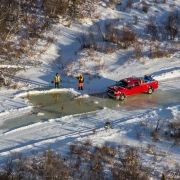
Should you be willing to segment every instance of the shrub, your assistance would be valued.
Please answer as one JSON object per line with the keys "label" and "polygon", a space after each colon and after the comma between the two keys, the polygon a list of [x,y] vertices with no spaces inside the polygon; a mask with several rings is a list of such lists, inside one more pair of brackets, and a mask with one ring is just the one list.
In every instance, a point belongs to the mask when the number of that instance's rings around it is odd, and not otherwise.
{"label": "shrub", "polygon": [[166,4],[167,0],[163,0],[163,4]]}
{"label": "shrub", "polygon": [[[151,172],[154,172],[150,166],[149,168],[148,164],[144,165],[143,160],[142,160],[137,148],[132,148],[125,145],[122,149],[115,146],[110,146],[110,144],[106,143],[102,146],[97,146],[93,147],[87,141],[83,142],[78,142],[76,141],[69,146],[69,151],[66,155],[59,152],[53,150],[49,147],[40,154],[36,151],[32,151],[30,156],[28,157],[21,154],[11,154],[3,165],[0,171],[0,180],[14,179],[51,179],[56,180],[61,179],[65,180],[72,179],[99,179],[128,180],[149,180]],[[174,170],[175,174],[179,172],[180,167],[177,163]],[[163,172],[166,174],[168,170],[166,166],[166,171]],[[162,175],[160,173],[157,177]]]}
{"label": "shrub", "polygon": [[151,135],[155,141],[161,140],[160,139],[160,137],[157,131],[151,131]]}
{"label": "shrub", "polygon": [[48,37],[47,40],[48,44],[53,43],[55,41],[53,37]]}
{"label": "shrub", "polygon": [[104,47],[104,52],[107,54],[111,54],[115,52],[116,50],[116,48],[114,47],[108,46],[108,45]]}
{"label": "shrub", "polygon": [[136,58],[139,59],[142,57],[143,45],[141,43],[137,42],[136,41],[133,45],[134,49],[134,53]]}
{"label": "shrub", "polygon": [[128,148],[130,149],[126,149],[123,156],[118,159],[120,159],[120,163],[116,163],[114,164],[112,169],[113,179],[116,180],[120,179],[123,180],[130,179],[147,180],[149,179],[147,174],[146,173],[147,170],[141,166],[140,156],[139,155],[137,151],[137,149],[133,148]]}
{"label": "shrub", "polygon": [[142,11],[146,13],[148,13],[148,11],[149,7],[147,5],[143,5],[142,7]]}
{"label": "shrub", "polygon": [[14,83],[13,85],[13,89],[17,90],[19,87],[18,83]]}
{"label": "shrub", "polygon": [[138,24],[138,16],[135,15],[133,16],[134,22],[133,24],[136,25]]}
{"label": "shrub", "polygon": [[120,34],[120,38],[118,44],[120,48],[125,49],[126,49],[135,42],[136,42],[136,35],[132,30],[132,29],[128,27],[124,27],[121,33]]}
{"label": "shrub", "polygon": [[133,4],[133,0],[126,0],[126,4],[128,8],[131,8]]}
{"label": "shrub", "polygon": [[152,44],[150,47],[150,55],[149,53],[150,58],[158,58],[167,57],[168,58],[173,54],[174,50],[173,48],[165,49],[164,47],[160,47],[160,45],[158,44]]}
{"label": "shrub", "polygon": [[114,10],[114,4],[110,2],[108,2],[107,5],[110,9]]}
{"label": "shrub", "polygon": [[84,144],[86,146],[92,146],[92,140],[91,139],[87,139]]}

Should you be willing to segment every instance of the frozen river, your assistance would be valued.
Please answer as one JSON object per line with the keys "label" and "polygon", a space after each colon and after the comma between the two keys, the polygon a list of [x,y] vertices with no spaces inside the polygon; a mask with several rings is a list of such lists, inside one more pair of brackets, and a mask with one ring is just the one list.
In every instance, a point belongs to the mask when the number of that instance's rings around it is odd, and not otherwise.
{"label": "frozen river", "polygon": [[0,127],[0,129],[12,129],[18,127],[24,126],[30,124],[41,121],[46,121],[49,119],[59,118],[60,117],[70,115],[81,114],[83,115],[89,112],[93,112],[97,110],[100,110],[106,107],[109,108],[119,108],[128,110],[147,109],[159,106],[166,106],[173,103],[180,103],[180,89],[170,90],[165,91],[157,90],[151,95],[147,94],[141,94],[128,97],[123,101],[114,100],[107,97],[105,93],[100,94],[92,95],[88,98],[84,98],[76,99],[72,94],[63,92],[63,93],[48,94],[40,95],[33,95],[30,97],[30,101],[35,107],[32,112],[26,115],[7,120]]}

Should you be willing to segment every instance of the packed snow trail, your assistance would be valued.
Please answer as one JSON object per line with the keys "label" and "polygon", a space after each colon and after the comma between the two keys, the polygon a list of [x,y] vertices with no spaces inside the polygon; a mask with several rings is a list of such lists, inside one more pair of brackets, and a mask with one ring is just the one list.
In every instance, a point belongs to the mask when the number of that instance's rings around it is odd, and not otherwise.
{"label": "packed snow trail", "polygon": [[[9,154],[10,153],[18,152],[22,152],[25,154],[29,154],[32,150],[36,150],[40,153],[50,145],[55,149],[61,147],[66,146],[70,143],[78,139],[87,139],[88,137],[92,139],[94,144],[101,144],[107,141],[113,142],[119,144],[123,141],[127,140],[131,143],[136,146],[141,142],[136,138],[135,128],[143,121],[147,119],[151,119],[155,121],[159,116],[160,112],[165,112],[172,116],[172,112],[168,108],[164,108],[161,110],[156,108],[148,110],[141,110],[129,111],[118,109],[108,109],[100,110],[99,112],[85,115],[73,116],[68,116],[56,119],[51,119],[46,122],[41,122],[33,124],[23,127],[6,131],[1,131],[0,140],[0,163],[3,163]],[[107,132],[104,128],[105,122],[109,119],[114,128]],[[93,129],[96,128],[97,132],[96,136],[93,135]],[[145,143],[151,142],[150,137]]]}
{"label": "packed snow trail", "polygon": [[[115,111],[108,109],[104,110],[98,112],[98,113],[79,116],[68,116],[56,119],[52,119],[46,122],[41,122],[37,123],[27,126],[15,129],[11,131],[3,132],[0,136],[0,161],[3,162],[4,158],[11,152],[21,152],[23,149],[23,152],[28,152],[34,149],[42,151],[41,150],[46,147],[50,144],[60,146],[69,142],[73,142],[77,138],[92,135],[92,131],[96,126],[96,129],[100,129],[104,127],[104,124],[109,117],[112,123],[118,127],[118,123],[122,121],[123,116],[126,116],[131,114],[125,111],[121,113],[115,113]],[[114,111],[115,116],[112,115]]]}

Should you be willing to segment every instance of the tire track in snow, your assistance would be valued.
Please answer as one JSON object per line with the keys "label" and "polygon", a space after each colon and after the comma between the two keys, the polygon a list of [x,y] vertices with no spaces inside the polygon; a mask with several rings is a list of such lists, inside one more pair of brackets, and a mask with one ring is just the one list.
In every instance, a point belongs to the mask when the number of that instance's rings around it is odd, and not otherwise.
{"label": "tire track in snow", "polygon": [[[21,138],[22,139],[16,143],[18,144],[0,150],[0,156],[6,155],[10,152],[8,151],[17,151],[28,150],[30,146],[33,148],[39,147],[50,144],[51,143],[62,141],[66,141],[66,139],[70,138],[72,142],[76,137],[81,137],[90,133],[92,131],[87,126],[86,130],[85,127],[77,126],[77,129],[75,129],[75,125],[71,123],[65,123],[64,127],[61,131],[62,125],[60,124],[52,124],[52,126],[49,126],[50,123],[48,121],[46,124],[42,123],[38,123],[38,125],[34,130],[34,126],[30,126],[32,127],[28,129],[29,130],[27,134],[27,128],[21,131],[20,132],[19,130],[17,135],[14,135],[14,133],[17,133],[16,131],[9,133],[4,134],[3,139],[4,139],[4,143],[7,141],[12,141],[15,139],[19,139]],[[32,138],[28,139],[25,138],[25,140],[24,142],[22,137],[29,137],[27,136],[31,137]],[[37,140],[34,140],[34,137],[32,137],[32,134],[34,134]],[[45,137],[43,138],[39,138],[38,140],[37,133],[38,131],[39,137]],[[45,125],[47,127],[41,127]],[[3,142],[0,143],[3,145]],[[52,129],[51,131],[49,130]]]}

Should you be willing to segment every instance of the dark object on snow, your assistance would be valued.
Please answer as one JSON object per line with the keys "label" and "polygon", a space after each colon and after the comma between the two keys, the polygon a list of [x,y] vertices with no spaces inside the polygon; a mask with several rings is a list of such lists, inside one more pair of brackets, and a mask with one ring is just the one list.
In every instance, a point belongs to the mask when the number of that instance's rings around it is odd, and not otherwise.
{"label": "dark object on snow", "polygon": [[51,81],[51,83],[54,83],[54,81]]}
{"label": "dark object on snow", "polygon": [[108,119],[105,124],[105,126],[110,126],[110,121]]}
{"label": "dark object on snow", "polygon": [[165,176],[166,175],[162,174],[161,180],[166,180]]}
{"label": "dark object on snow", "polygon": [[97,134],[96,129],[95,127],[93,130],[93,134],[96,135]]}
{"label": "dark object on snow", "polygon": [[107,133],[108,128],[109,129],[113,129],[113,127],[109,120],[107,120],[104,127]]}

